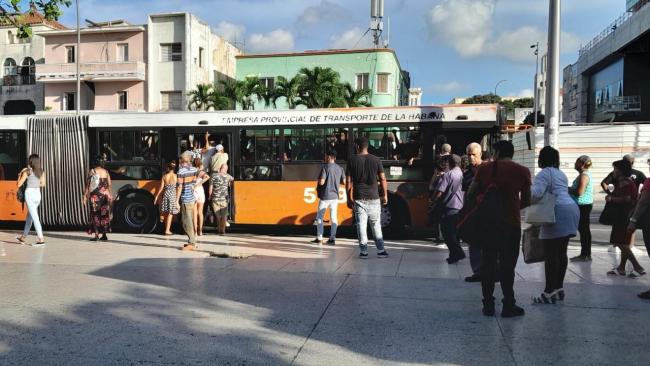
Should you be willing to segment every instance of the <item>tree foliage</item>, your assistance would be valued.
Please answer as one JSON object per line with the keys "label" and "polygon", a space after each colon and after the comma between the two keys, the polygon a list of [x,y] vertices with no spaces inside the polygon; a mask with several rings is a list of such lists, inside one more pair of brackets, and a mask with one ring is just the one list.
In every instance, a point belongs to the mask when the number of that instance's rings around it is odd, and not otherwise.
{"label": "tree foliage", "polygon": [[24,13],[23,6],[27,4],[28,14],[32,14],[37,11],[41,12],[46,20],[51,21],[57,21],[63,13],[62,8],[68,7],[72,4],[72,0],[30,0],[26,2],[22,0],[0,0],[0,5],[5,11],[0,12],[0,24],[7,26],[15,26],[18,30],[16,35],[20,38],[28,38],[32,36],[32,30],[30,25],[23,22]]}
{"label": "tree foliage", "polygon": [[221,81],[211,89],[209,98],[204,98],[205,91],[200,90],[206,85],[197,85],[197,89],[190,92],[191,99],[190,106],[199,109],[203,105],[216,110],[225,109],[234,109],[238,106],[245,110],[253,110],[257,102],[263,102],[266,107],[277,108],[277,101],[284,99],[289,109],[294,109],[299,105],[303,105],[309,108],[369,107],[371,106],[372,91],[368,89],[355,89],[350,83],[341,83],[339,73],[328,67],[315,67],[313,68],[303,68],[293,77],[289,79],[282,76],[278,76],[273,88],[267,88],[258,77],[247,77],[243,80],[231,81]]}
{"label": "tree foliage", "polygon": [[509,100],[504,100],[499,96],[492,93],[488,93],[490,94],[475,95],[465,100],[462,104],[498,104],[506,108],[507,112],[513,112],[515,108],[534,108],[534,98],[520,98],[513,101]]}

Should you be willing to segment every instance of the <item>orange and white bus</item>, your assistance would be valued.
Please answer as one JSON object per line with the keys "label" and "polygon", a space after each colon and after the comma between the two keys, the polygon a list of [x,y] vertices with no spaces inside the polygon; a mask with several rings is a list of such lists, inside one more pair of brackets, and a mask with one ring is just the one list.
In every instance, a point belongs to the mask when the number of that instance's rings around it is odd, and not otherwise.
{"label": "orange and white bus", "polygon": [[[354,153],[353,140],[362,134],[370,139],[370,152],[382,158],[388,180],[389,201],[382,213],[382,224],[388,231],[427,227],[428,182],[431,176],[436,147],[447,141],[461,155],[469,142],[483,142],[486,146],[500,135],[501,112],[497,105],[441,105],[437,106],[270,111],[235,111],[136,113],[96,113],[77,116],[64,114],[2,117],[0,123],[0,222],[24,220],[24,210],[16,200],[15,178],[31,152],[41,155],[49,179],[43,194],[41,218],[45,225],[84,226],[88,220],[88,212],[81,200],[85,175],[94,156],[105,153],[116,199],[113,210],[113,225],[116,230],[135,232],[152,232],[158,224],[158,213],[153,201],[164,167],[168,161],[177,159],[182,151],[204,146],[206,132],[229,152],[231,173],[235,178],[232,193],[231,222],[235,224],[290,225],[312,225],[316,214],[317,200],[315,184],[327,148],[335,148],[338,154],[337,163],[345,166],[347,158]],[[345,192],[341,186],[339,220],[344,225],[352,224],[352,213],[345,205]]]}

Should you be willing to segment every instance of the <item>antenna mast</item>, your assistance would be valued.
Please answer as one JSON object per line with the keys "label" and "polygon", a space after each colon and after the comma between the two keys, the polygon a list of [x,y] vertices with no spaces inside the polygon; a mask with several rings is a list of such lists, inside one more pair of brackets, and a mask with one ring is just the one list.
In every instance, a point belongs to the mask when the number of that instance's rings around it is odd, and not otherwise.
{"label": "antenna mast", "polygon": [[384,4],[384,0],[370,0],[371,6],[371,13],[370,30],[372,31],[374,48],[378,48],[381,47],[380,40],[383,29]]}

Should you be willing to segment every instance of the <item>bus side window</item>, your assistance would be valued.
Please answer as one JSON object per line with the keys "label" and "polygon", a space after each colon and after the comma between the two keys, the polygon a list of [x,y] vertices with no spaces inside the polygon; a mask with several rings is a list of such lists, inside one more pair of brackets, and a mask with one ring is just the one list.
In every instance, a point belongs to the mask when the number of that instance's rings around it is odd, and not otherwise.
{"label": "bus side window", "polygon": [[324,133],[324,129],[320,128],[293,128],[289,129],[284,129],[284,161],[322,161],[325,152],[324,149],[325,142]]}
{"label": "bus side window", "polygon": [[0,180],[16,180],[18,177],[18,173],[22,167],[19,166],[23,149],[21,149],[20,144],[19,136],[18,132],[0,132]]}
{"label": "bus side window", "polygon": [[347,161],[348,159],[349,148],[348,143],[348,128],[326,128],[325,144],[325,148],[326,152],[331,149],[335,150],[337,153],[337,161]]}

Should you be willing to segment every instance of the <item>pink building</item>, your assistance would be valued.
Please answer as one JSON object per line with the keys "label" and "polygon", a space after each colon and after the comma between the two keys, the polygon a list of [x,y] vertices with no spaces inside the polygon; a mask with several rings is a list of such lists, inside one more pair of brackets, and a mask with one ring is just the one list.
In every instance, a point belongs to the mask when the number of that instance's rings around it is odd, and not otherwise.
{"label": "pink building", "polygon": [[[79,56],[81,87],[80,110],[114,111],[118,110],[147,111],[146,84],[146,64],[147,60],[145,27],[121,23],[117,25],[103,24],[82,29]],[[36,80],[44,84],[44,102],[45,110],[57,111],[76,110],[76,30],[52,30],[38,33],[45,39],[44,57],[45,63],[36,65]]]}

